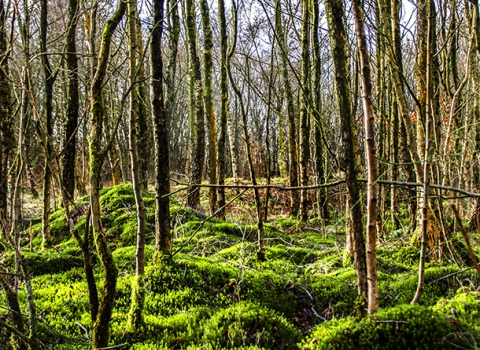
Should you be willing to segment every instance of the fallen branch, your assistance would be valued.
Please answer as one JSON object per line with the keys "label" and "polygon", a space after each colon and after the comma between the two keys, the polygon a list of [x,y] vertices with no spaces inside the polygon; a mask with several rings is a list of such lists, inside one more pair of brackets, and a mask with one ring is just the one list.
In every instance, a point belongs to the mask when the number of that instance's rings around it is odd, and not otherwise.
{"label": "fallen branch", "polygon": [[[193,187],[200,188],[213,188],[236,189],[275,189],[284,191],[312,190],[316,189],[332,187],[345,184],[347,180],[338,180],[332,182],[306,186],[296,186],[290,187],[278,185],[229,185],[207,184],[189,184],[176,181],[177,184],[183,186],[170,193],[164,195],[161,197],[168,197],[183,190],[187,190]],[[461,194],[469,198],[480,198],[480,193],[471,192],[460,188],[435,184],[429,184],[429,187],[457,193]],[[378,180],[377,183],[385,185],[391,185],[405,187],[422,187],[423,183],[413,182],[407,182],[387,180]],[[366,183],[367,179],[358,179],[359,182]]]}

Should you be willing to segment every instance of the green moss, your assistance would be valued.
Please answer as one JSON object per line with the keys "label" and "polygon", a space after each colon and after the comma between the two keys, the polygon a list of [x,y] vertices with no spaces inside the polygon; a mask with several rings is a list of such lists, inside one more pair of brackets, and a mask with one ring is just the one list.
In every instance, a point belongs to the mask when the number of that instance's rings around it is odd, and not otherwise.
{"label": "green moss", "polygon": [[258,346],[270,349],[277,348],[282,348],[291,349],[296,347],[295,344],[300,340],[301,334],[295,327],[279,314],[255,304],[242,302],[217,313],[209,320],[204,324],[204,333],[202,339],[202,343],[210,344],[217,348],[231,348],[247,346]]}
{"label": "green moss", "polygon": [[449,344],[445,341],[445,337],[453,331],[452,327],[440,314],[422,306],[405,304],[380,311],[376,314],[368,316],[358,323],[350,319],[343,321],[335,321],[331,327],[324,325],[319,326],[312,333],[312,338],[305,345],[304,349],[329,349],[333,348],[350,349],[356,349],[360,348],[369,349],[447,349]]}
{"label": "green moss", "polygon": [[[472,340],[478,344],[480,341],[480,293],[471,291],[470,289],[465,287],[459,289],[456,295],[451,299],[442,299],[432,308],[444,315],[449,321],[457,326],[461,331],[465,332],[466,341]],[[468,339],[470,333],[472,339]]]}
{"label": "green moss", "polygon": [[[419,303],[422,305],[430,306],[435,305],[439,298],[449,298],[454,296],[456,290],[464,284],[470,283],[470,280],[476,278],[476,272],[472,270],[466,271],[461,271],[458,267],[451,266],[449,267],[441,267],[429,268],[425,270],[424,279],[424,287],[422,296]],[[380,302],[381,306],[392,306],[399,303],[408,303],[412,300],[416,290],[418,282],[418,275],[414,272],[407,275],[397,275],[395,279],[390,280],[380,281]]]}

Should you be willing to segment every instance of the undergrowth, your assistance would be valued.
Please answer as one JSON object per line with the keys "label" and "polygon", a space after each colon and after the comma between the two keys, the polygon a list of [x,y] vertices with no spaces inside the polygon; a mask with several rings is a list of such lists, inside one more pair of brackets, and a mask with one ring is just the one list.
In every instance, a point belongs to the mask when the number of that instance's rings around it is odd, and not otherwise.
{"label": "undergrowth", "polygon": [[[185,207],[177,200],[170,198],[174,257],[152,265],[154,250],[154,197],[150,192],[143,192],[147,210],[147,232],[144,317],[141,331],[133,334],[126,331],[135,266],[136,216],[131,185],[121,185],[101,191],[103,220],[109,244],[119,271],[114,312],[111,321],[111,346],[126,344],[124,348],[141,349],[360,349],[438,349],[459,347],[474,349],[480,340],[480,317],[479,294],[475,291],[479,284],[475,270],[443,265],[435,261],[427,261],[424,292],[419,305],[408,305],[416,291],[419,248],[402,243],[379,246],[378,253],[380,311],[360,321],[354,320],[357,291],[356,277],[352,259],[344,250],[345,236],[344,218],[340,216],[330,226],[324,227],[315,220],[300,222],[292,218],[277,216],[265,225],[265,261],[258,261],[256,253],[256,229],[253,218],[242,223],[215,219],[204,222],[205,215]],[[40,340],[51,349],[88,349],[92,326],[89,307],[88,291],[79,247],[70,235],[65,224],[64,210],[60,208],[52,216],[52,237],[49,248],[42,247],[40,223],[33,224],[22,233],[22,249],[29,262],[38,314]],[[6,271],[14,271],[14,253],[3,248],[0,263]],[[96,253],[92,248],[91,255],[97,283],[102,283],[100,266]],[[0,294],[0,317],[8,319],[5,296]],[[85,214],[74,223],[80,234],[84,235],[85,219]],[[27,314],[25,291],[20,287],[19,295],[22,311]],[[81,198],[77,205],[85,205],[89,199]],[[0,336],[10,339],[5,330],[0,330]],[[233,211],[227,214],[231,218],[237,213]]]}

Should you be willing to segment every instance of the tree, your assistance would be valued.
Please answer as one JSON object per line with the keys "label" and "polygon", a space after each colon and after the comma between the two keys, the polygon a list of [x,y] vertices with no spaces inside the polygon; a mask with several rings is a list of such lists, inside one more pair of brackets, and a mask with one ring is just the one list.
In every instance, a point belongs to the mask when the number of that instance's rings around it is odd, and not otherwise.
{"label": "tree", "polygon": [[78,63],[76,45],[76,31],[78,19],[78,0],[69,0],[68,7],[68,16],[66,24],[65,45],[66,57],[65,55],[67,82],[66,107],[66,117],[64,127],[63,154],[62,161],[62,185],[69,200],[73,200],[75,192],[76,145],[77,136],[79,101],[78,68]]}
{"label": "tree", "polygon": [[[278,42],[279,53],[281,60],[281,69],[283,81],[283,88],[286,100],[287,108],[288,130],[288,148],[290,164],[289,165],[289,185],[292,187],[298,186],[298,174],[297,147],[296,136],[297,138],[294,104],[294,98],[288,74],[288,60],[287,49],[285,41],[285,35],[282,22],[281,9],[281,1],[277,0],[275,3],[275,28],[276,38]],[[297,215],[299,208],[299,196],[297,191],[292,191],[291,196],[290,211],[291,215]]]}
{"label": "tree", "polygon": [[136,331],[140,329],[142,322],[142,315],[144,300],[144,295],[145,247],[146,213],[145,206],[142,194],[142,166],[145,159],[141,159],[139,148],[141,137],[140,133],[139,100],[136,85],[136,78],[140,63],[137,62],[138,35],[137,14],[136,1],[130,1],[127,8],[128,14],[128,23],[130,44],[129,57],[129,78],[132,88],[130,94],[130,112],[129,135],[129,143],[132,178],[132,183],[136,206],[137,226],[136,259],[136,264],[135,279],[132,285],[131,307],[129,314],[128,326],[131,330]]}
{"label": "tree", "polygon": [[103,125],[105,116],[102,94],[112,40],[113,33],[120,22],[126,10],[126,2],[119,0],[117,8],[112,16],[105,25],[98,55],[98,61],[90,92],[90,132],[89,141],[90,163],[90,203],[92,218],[93,233],[97,250],[104,272],[104,281],[96,319],[93,323],[92,330],[92,348],[108,347],[110,319],[114,304],[116,284],[118,271],[107,242],[101,220],[100,200],[101,176],[102,167],[108,148],[102,148]]}
{"label": "tree", "polygon": [[347,35],[345,25],[345,18],[342,0],[327,0],[325,3],[327,16],[335,80],[335,85],[336,101],[340,118],[340,126],[342,135],[344,168],[347,187],[347,199],[349,211],[349,217],[350,229],[352,232],[354,247],[354,260],[358,284],[358,292],[360,296],[367,298],[367,273],[365,247],[365,242],[363,234],[362,212],[361,211],[360,189],[358,179],[358,172],[359,172],[357,160],[358,148],[358,139],[353,130],[354,117],[352,109],[352,105],[350,87],[350,76],[347,67]]}
{"label": "tree", "polygon": [[53,153],[52,143],[53,133],[53,92],[55,77],[48,58],[47,47],[47,30],[48,0],[42,0],[40,4],[41,9],[40,18],[40,45],[43,71],[45,84],[44,89],[44,108],[45,120],[44,145],[45,151],[44,174],[43,199],[43,219],[42,217],[43,233],[42,240],[44,245],[48,245],[48,240],[50,237],[50,201],[52,182],[52,174],[51,165]]}
{"label": "tree", "polygon": [[164,11],[164,0],[155,0],[153,3],[153,22],[155,25],[152,30],[152,37],[150,51],[151,56],[150,58],[152,78],[151,83],[151,98],[153,118],[155,161],[155,223],[156,251],[169,254],[171,250],[170,223],[169,200],[167,195],[170,191],[170,184],[168,142],[168,136],[167,132],[168,118],[164,105],[163,86],[162,78],[163,74],[163,63],[161,49],[163,31]]}
{"label": "tree", "polygon": [[[309,178],[308,173],[308,166],[310,154],[310,112],[311,108],[310,89],[310,71],[311,67],[310,62],[310,4],[311,0],[302,0],[302,37],[301,41],[302,49],[302,72],[300,118],[300,182],[301,186],[308,186],[308,182]],[[307,190],[302,189],[300,195],[300,216],[302,220],[308,220],[307,209],[308,203]]]}
{"label": "tree", "polygon": [[[202,80],[200,68],[200,61],[197,52],[197,36],[195,16],[195,8],[193,0],[186,0],[186,25],[188,49],[190,64],[190,82],[193,92],[191,106],[195,110],[191,113],[194,117],[193,126],[194,142],[192,146],[193,151],[192,154],[190,174],[190,181],[194,184],[200,184],[202,180],[202,174],[204,169],[205,153],[205,114],[203,98]],[[196,209],[199,205],[200,194],[199,187],[192,186],[188,194],[188,206]]]}
{"label": "tree", "polygon": [[[209,164],[209,182],[214,185],[217,181],[217,136],[215,115],[214,111],[212,78],[213,68],[213,37],[210,22],[210,18],[208,4],[207,0],[200,0],[200,6],[202,18],[202,24],[204,35],[204,49],[203,54],[204,76],[204,85],[203,89],[204,95],[204,104],[208,122],[209,124],[209,150],[208,154]],[[217,203],[217,192],[215,187],[211,187],[209,195],[209,205],[211,214],[215,212]]]}
{"label": "tree", "polygon": [[[227,130],[228,100],[228,82],[227,53],[228,49],[226,21],[224,0],[218,0],[218,9],[220,36],[220,118],[220,131],[218,141],[218,149],[217,153],[218,157],[218,184],[222,186],[225,182],[226,162],[226,144]],[[218,192],[218,207],[222,209],[225,205],[225,189],[221,186]],[[221,210],[219,216],[224,219],[225,217],[225,211]]]}
{"label": "tree", "polygon": [[377,163],[375,141],[376,137],[375,132],[375,118],[372,100],[372,88],[370,68],[370,60],[367,45],[367,39],[365,34],[364,17],[363,9],[360,0],[353,0],[353,6],[357,39],[357,44],[359,52],[361,65],[360,69],[362,81],[365,136],[365,143],[367,163],[367,232],[366,236],[367,244],[366,255],[368,290],[368,307],[369,313],[374,313],[378,308],[378,287],[376,249],[377,235],[376,236],[377,204],[377,191],[378,167]]}
{"label": "tree", "polygon": [[9,81],[9,75],[8,64],[9,52],[7,40],[7,32],[6,28],[7,20],[7,10],[5,6],[4,0],[0,0],[0,145],[2,149],[0,153],[0,221],[3,231],[6,231],[3,223],[7,223],[8,207],[7,199],[8,197],[8,171],[10,160],[11,149],[12,149],[11,143],[12,137],[10,129],[10,123],[11,87]]}
{"label": "tree", "polygon": [[[312,60],[313,64],[312,71],[313,80],[312,95],[312,99],[314,138],[314,158],[316,182],[318,184],[326,182],[324,164],[324,152],[322,132],[322,122],[321,113],[322,109],[321,96],[321,86],[322,64],[319,38],[320,20],[319,0],[313,0],[312,31],[312,47],[313,55]],[[326,193],[326,189],[319,189],[317,192],[317,199],[318,215],[327,221],[329,217],[329,211],[327,203]]]}

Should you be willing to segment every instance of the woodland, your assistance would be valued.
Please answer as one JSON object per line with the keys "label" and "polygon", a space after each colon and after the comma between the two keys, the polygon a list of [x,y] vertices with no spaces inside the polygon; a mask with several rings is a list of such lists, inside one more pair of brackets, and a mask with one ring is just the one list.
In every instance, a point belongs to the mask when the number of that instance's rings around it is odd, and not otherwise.
{"label": "woodland", "polygon": [[480,18],[478,0],[150,0],[0,0],[0,349],[479,349],[480,339]]}

